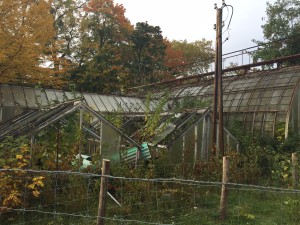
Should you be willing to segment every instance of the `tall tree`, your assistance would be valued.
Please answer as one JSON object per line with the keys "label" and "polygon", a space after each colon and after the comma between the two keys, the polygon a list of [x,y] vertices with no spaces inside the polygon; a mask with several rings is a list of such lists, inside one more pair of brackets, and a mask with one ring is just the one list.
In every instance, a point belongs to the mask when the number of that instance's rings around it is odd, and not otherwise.
{"label": "tall tree", "polygon": [[179,41],[173,40],[168,46],[167,57],[166,64],[170,73],[175,76],[183,76],[194,75],[202,73],[207,72],[211,62],[213,61],[214,53],[212,46],[212,41],[207,40],[204,39],[189,43],[187,40]]}
{"label": "tall tree", "polygon": [[54,35],[53,24],[53,17],[50,12],[50,3],[46,0],[38,0],[34,1],[22,0],[6,0],[0,2],[0,72],[1,82],[6,82],[23,83],[43,81],[49,77],[44,74],[45,70],[41,66],[41,60],[44,52],[47,51],[47,45]]}
{"label": "tall tree", "polygon": [[152,26],[145,22],[137,23],[133,32],[130,37],[132,45],[134,52],[134,56],[131,69],[132,73],[134,76],[132,81],[134,85],[138,85],[156,82],[160,71],[164,68],[163,60],[165,55],[166,45],[163,38],[161,30],[159,26]]}
{"label": "tall tree", "polygon": [[71,80],[77,83],[77,87],[84,90],[106,93],[121,90],[120,81],[125,76],[126,70],[124,61],[127,57],[128,53],[129,36],[133,29],[133,28],[129,21],[125,16],[125,10],[123,6],[118,4],[114,4],[113,0],[91,0],[84,8],[84,17],[81,23],[80,32],[81,34],[79,39],[80,45],[78,51],[74,54],[79,67],[72,72]]}
{"label": "tall tree", "polygon": [[51,47],[45,60],[51,63],[50,66],[52,68],[53,76],[59,78],[64,79],[66,75],[75,63],[75,54],[80,44],[78,40],[80,36],[80,25],[82,18],[82,8],[87,3],[76,0],[56,0],[52,2],[51,7],[51,11],[55,20],[53,25],[56,33],[50,44],[50,48]]}
{"label": "tall tree", "polygon": [[[264,41],[260,41],[254,40],[254,42],[264,47],[260,50],[254,54],[254,61],[263,60],[268,60],[273,59],[279,57],[291,55],[295,54],[300,53],[300,0],[278,0],[273,4],[267,3],[267,10],[266,8],[267,18],[266,23],[262,26],[264,35]],[[288,63],[296,63],[292,61]]]}

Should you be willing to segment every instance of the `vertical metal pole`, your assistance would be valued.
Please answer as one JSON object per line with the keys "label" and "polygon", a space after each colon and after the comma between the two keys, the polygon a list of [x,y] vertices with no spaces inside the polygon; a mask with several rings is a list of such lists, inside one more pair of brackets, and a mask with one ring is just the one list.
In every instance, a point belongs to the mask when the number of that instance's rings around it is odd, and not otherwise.
{"label": "vertical metal pole", "polygon": [[58,121],[57,130],[57,135],[56,140],[57,144],[56,149],[56,170],[58,171],[59,156],[60,140],[60,125]]}
{"label": "vertical metal pole", "polygon": [[217,10],[218,17],[217,15],[218,22],[217,20],[217,36],[218,42],[217,40],[218,46],[217,51],[218,63],[217,67],[218,81],[218,97],[219,125],[219,139],[218,137],[220,155],[224,157],[224,144],[223,125],[223,101],[222,72],[222,7]]}
{"label": "vertical metal pole", "polygon": [[103,123],[100,119],[100,133],[99,148],[99,153],[102,158],[102,146],[103,132]]}
{"label": "vertical metal pole", "polygon": [[81,106],[80,108],[80,122],[79,126],[80,130],[80,139],[79,152],[78,156],[79,164],[79,168],[81,167],[82,163],[81,156],[83,147],[82,138],[82,132],[83,116],[83,111]]}
{"label": "vertical metal pole", "polygon": [[99,200],[98,211],[97,225],[104,225],[105,219],[104,220],[105,215],[106,201],[107,190],[108,182],[108,177],[106,177],[110,172],[110,162],[111,161],[104,159],[102,163],[102,173],[100,188]]}
{"label": "vertical metal pole", "polygon": [[[198,156],[198,124],[196,124],[194,128],[194,164],[195,166]],[[203,125],[204,127],[204,124]]]}
{"label": "vertical metal pole", "polygon": [[219,58],[218,55],[218,51],[219,43],[218,45],[219,40],[218,35],[218,30],[219,24],[218,26],[219,20],[219,14],[217,9],[217,17],[216,22],[217,20],[216,29],[216,36],[215,55],[215,68],[214,91],[214,100],[213,109],[212,128],[212,156],[213,158],[216,154],[217,133],[217,114],[218,96],[218,62]]}
{"label": "vertical metal pole", "polygon": [[209,129],[207,126],[209,122],[208,120],[207,122],[207,117],[206,115],[203,119],[202,135],[201,152],[201,160],[207,160],[207,154],[208,156],[207,152],[208,146],[207,142],[209,134],[208,135]]}

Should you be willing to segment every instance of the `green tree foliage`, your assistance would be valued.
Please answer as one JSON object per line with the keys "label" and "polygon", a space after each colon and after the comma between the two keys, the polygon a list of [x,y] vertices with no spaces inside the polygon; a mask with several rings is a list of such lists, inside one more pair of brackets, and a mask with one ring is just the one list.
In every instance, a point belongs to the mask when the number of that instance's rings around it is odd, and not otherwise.
{"label": "green tree foliage", "polygon": [[[273,4],[267,2],[267,7],[266,11],[267,15],[267,19],[266,23],[262,27],[265,41],[270,43],[264,44],[266,42],[254,40],[254,42],[260,45],[264,45],[265,46],[254,55],[254,61],[263,60],[269,60],[274,58],[296,54],[300,52],[300,2],[297,0],[278,0]],[[291,61],[288,63],[295,63],[295,61]]]}
{"label": "green tree foliage", "polygon": [[163,63],[163,59],[165,55],[166,46],[163,39],[162,32],[159,26],[152,26],[145,22],[137,23],[133,32],[131,35],[130,39],[132,43],[132,47],[134,51],[134,56],[132,64],[130,68],[131,71],[134,76],[133,79],[135,85],[139,85],[143,84],[152,83],[158,81],[159,73],[164,67]]}
{"label": "green tree foliage", "polygon": [[204,39],[189,43],[187,40],[182,41],[178,41],[174,40],[168,45],[169,49],[167,52],[168,54],[165,62],[168,69],[172,75],[181,76],[195,75],[206,72],[209,68],[210,62],[213,61],[214,53],[212,46],[212,41],[207,40]]}
{"label": "green tree foliage", "polygon": [[82,16],[81,12],[84,5],[82,2],[74,0],[58,0],[52,1],[51,8],[51,13],[53,14],[54,20],[53,26],[55,30],[55,37],[51,41],[50,45],[50,49],[46,56],[45,55],[45,60],[49,62],[52,69],[53,76],[60,80],[66,80],[65,78],[68,74],[75,64],[76,60],[76,55],[78,52],[78,46],[80,42],[77,41],[80,36],[80,21],[82,20]]}
{"label": "green tree foliage", "polygon": [[135,28],[125,16],[125,9],[123,5],[115,4],[113,0],[92,0],[88,1],[76,0],[39,0],[35,1],[19,0],[8,0],[0,3],[0,32],[1,36],[0,43],[0,70],[1,82],[7,83],[38,84],[49,87],[60,88],[72,85],[76,90],[103,93],[108,93],[124,91],[128,87],[152,83],[171,78],[175,75],[189,75],[205,71],[208,67],[208,62],[198,62],[210,57],[212,53],[211,42],[204,40],[191,43],[184,41],[176,41],[170,42],[163,38],[160,27],[150,25],[146,22],[137,23]]}
{"label": "green tree foliage", "polygon": [[84,16],[81,22],[80,31],[80,46],[75,54],[76,60],[78,63],[78,67],[72,71],[71,77],[71,81],[76,83],[79,90],[98,92],[105,93],[110,93],[121,89],[120,82],[126,74],[126,67],[124,66],[124,62],[128,56],[127,52],[129,36],[133,29],[128,19],[124,16],[125,10],[122,5],[114,4],[113,0],[91,0],[84,8]]}

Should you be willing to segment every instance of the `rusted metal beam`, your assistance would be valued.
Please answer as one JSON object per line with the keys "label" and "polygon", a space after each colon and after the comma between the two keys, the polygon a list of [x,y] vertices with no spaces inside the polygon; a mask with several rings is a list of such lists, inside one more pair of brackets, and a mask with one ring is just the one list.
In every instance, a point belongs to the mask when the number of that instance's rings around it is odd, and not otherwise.
{"label": "rusted metal beam", "polygon": [[[184,83],[186,81],[191,81],[195,78],[196,82],[204,78],[210,76],[214,77],[213,76],[215,72],[213,71],[214,72],[210,72],[202,74],[191,76],[175,79],[168,80],[160,82],[147,85],[138,86],[138,87],[129,88],[128,90],[131,92],[136,90],[140,90],[147,89],[153,87],[157,88],[158,86],[177,84],[175,85],[180,85]],[[231,68],[223,69],[223,73],[233,72],[239,70],[245,70],[247,71],[254,67],[256,67],[265,65],[276,64],[281,66],[278,68],[281,68],[282,63],[287,61],[296,59],[300,59],[300,54],[294,54],[296,55],[287,56],[274,59],[255,63],[235,67]]]}

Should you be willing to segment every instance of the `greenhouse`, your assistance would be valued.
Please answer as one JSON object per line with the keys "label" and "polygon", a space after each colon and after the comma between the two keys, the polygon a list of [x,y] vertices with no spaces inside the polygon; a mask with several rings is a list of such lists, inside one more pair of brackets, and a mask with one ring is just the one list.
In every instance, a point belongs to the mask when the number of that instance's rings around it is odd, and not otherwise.
{"label": "greenhouse", "polygon": [[[177,162],[183,160],[194,162],[198,160],[208,160],[211,147],[211,110],[207,108],[197,109],[193,108],[174,112],[170,111],[170,103],[164,104],[160,110],[154,133],[148,137],[144,137],[145,126],[145,117],[155,113],[160,101],[153,99],[149,101],[143,98],[123,96],[103,95],[88,93],[80,93],[28,87],[5,85],[1,85],[1,109],[0,139],[2,140],[6,137],[16,137],[25,135],[30,138],[33,146],[49,127],[64,126],[69,123],[67,118],[74,113],[75,123],[80,124],[86,140],[82,152],[88,154],[101,153],[101,156],[116,161],[136,161],[140,158],[147,159],[158,156],[161,150],[167,149],[172,160]],[[224,129],[226,135],[225,146],[238,150],[238,141],[225,127]],[[121,124],[117,125],[109,121],[108,117],[121,117]]]}
{"label": "greenhouse", "polygon": [[[186,160],[193,163],[199,160],[207,160],[210,156],[212,145],[212,103],[214,89],[213,80],[213,72],[197,76],[169,81],[143,87],[127,96],[105,95],[90,93],[84,93],[0,84],[0,135],[1,139],[7,136],[36,136],[41,130],[58,122],[65,121],[64,117],[77,111],[77,117],[88,141],[86,142],[84,152],[90,154],[101,152],[104,157],[119,160],[135,161],[140,158],[156,157],[162,150],[167,149],[173,161]],[[287,137],[290,133],[300,134],[299,113],[299,97],[300,65],[266,70],[260,69],[244,73],[239,70],[233,74],[224,70],[223,86],[224,138],[226,149],[239,149],[239,144],[237,140],[229,131],[233,124],[238,124],[243,131],[249,133],[256,133],[271,137],[275,137],[279,130]],[[145,135],[145,131],[151,129],[151,135]],[[111,119],[119,120],[118,124],[114,123]],[[79,116],[82,109],[84,111],[83,116]],[[152,116],[156,121],[148,120]],[[34,121],[29,118],[36,118]]]}
{"label": "greenhouse", "polygon": [[[279,68],[275,69],[254,71],[243,74],[235,75],[225,75],[223,79],[223,98],[224,126],[229,127],[236,122],[240,124],[242,129],[246,132],[251,133],[258,133],[267,136],[275,137],[276,132],[280,129],[284,129],[285,137],[291,134],[300,134],[300,124],[299,117],[300,107],[299,103],[300,91],[299,87],[300,75],[300,66],[293,66],[291,67]],[[168,92],[170,102],[175,102],[182,101],[187,98],[191,101],[195,102],[199,101],[212,106],[212,102],[214,89],[213,82],[213,77],[210,72],[209,74],[191,78],[192,79],[175,80],[168,82],[157,84],[154,86],[143,87],[144,91],[139,93],[143,95],[154,90],[153,99],[159,99]]]}

